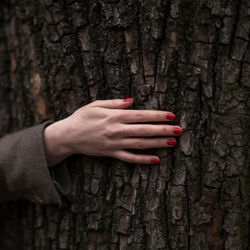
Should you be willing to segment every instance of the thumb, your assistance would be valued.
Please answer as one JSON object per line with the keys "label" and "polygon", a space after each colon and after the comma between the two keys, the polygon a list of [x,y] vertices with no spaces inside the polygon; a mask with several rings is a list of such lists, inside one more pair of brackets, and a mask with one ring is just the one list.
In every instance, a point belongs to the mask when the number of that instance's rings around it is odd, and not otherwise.
{"label": "thumb", "polygon": [[119,99],[101,100],[97,100],[89,104],[89,106],[94,107],[100,107],[114,109],[120,109],[129,107],[133,102],[133,98],[126,98],[124,99]]}

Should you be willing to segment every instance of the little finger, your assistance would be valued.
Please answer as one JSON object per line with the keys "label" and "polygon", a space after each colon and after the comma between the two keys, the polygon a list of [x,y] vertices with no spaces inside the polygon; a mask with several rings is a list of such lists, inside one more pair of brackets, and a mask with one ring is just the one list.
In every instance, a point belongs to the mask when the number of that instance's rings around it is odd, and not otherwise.
{"label": "little finger", "polygon": [[159,157],[152,155],[135,154],[124,150],[118,150],[117,152],[116,150],[112,156],[113,157],[126,162],[137,164],[152,164],[159,163],[160,161]]}

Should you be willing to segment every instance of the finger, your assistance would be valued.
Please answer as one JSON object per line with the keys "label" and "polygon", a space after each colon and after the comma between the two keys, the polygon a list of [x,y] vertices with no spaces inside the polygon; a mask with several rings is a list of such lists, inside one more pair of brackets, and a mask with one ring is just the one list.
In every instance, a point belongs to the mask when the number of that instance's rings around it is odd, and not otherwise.
{"label": "finger", "polygon": [[121,148],[122,149],[142,149],[153,148],[157,148],[174,147],[176,144],[176,139],[172,138],[166,138],[162,137],[164,138],[128,138],[122,139],[119,145]]}
{"label": "finger", "polygon": [[128,108],[133,102],[133,98],[127,98],[123,99],[119,99],[103,100],[97,100],[89,104],[88,105],[88,106],[95,107],[100,107],[114,109],[119,109]]}
{"label": "finger", "polygon": [[113,156],[113,157],[126,162],[137,164],[152,164],[159,163],[160,161],[159,157],[151,155],[136,154],[123,150],[118,150],[117,152],[116,150]]}
{"label": "finger", "polygon": [[134,123],[141,122],[160,121],[170,121],[175,119],[177,117],[172,112],[156,110],[124,110],[120,113],[119,118],[119,120],[124,123]]}
{"label": "finger", "polygon": [[162,136],[177,136],[182,135],[183,131],[180,126],[166,125],[138,124],[124,124],[120,126],[119,135],[119,136],[124,137],[143,137]]}

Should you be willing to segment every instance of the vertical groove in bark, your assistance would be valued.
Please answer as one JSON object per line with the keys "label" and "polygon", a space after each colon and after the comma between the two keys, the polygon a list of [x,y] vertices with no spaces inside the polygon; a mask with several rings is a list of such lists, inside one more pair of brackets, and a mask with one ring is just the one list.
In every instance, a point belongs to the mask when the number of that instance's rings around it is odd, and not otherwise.
{"label": "vertical groove in bark", "polygon": [[[177,114],[176,124],[180,123],[185,131],[175,149],[144,149],[144,153],[160,155],[161,161],[159,166],[132,165],[110,158],[96,158],[84,156],[74,156],[67,160],[73,180],[72,197],[64,197],[61,210],[55,206],[40,207],[25,201],[1,204],[0,249],[96,249],[100,250],[119,249],[248,249],[250,245],[249,237],[250,223],[249,215],[250,195],[249,149],[250,95],[250,5],[248,0],[231,1],[221,0],[182,0],[170,1],[146,0],[130,1],[116,0],[112,1],[100,0],[78,1],[72,0],[56,1],[52,0],[20,1],[13,0],[0,3],[0,114],[1,118],[0,135],[39,123],[45,119],[57,120],[68,116],[78,108],[96,99],[135,97],[134,109],[170,110]],[[131,151],[141,153],[140,149]]]}

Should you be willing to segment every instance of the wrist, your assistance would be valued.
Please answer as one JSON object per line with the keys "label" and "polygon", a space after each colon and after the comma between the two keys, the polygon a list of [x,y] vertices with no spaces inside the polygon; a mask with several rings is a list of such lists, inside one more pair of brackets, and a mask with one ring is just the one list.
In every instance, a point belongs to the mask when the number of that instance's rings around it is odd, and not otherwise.
{"label": "wrist", "polygon": [[69,141],[67,137],[68,133],[67,122],[66,124],[66,119],[55,122],[44,129],[44,140],[45,150],[47,162],[50,167],[55,165],[59,163],[71,155],[72,155],[72,152]]}

